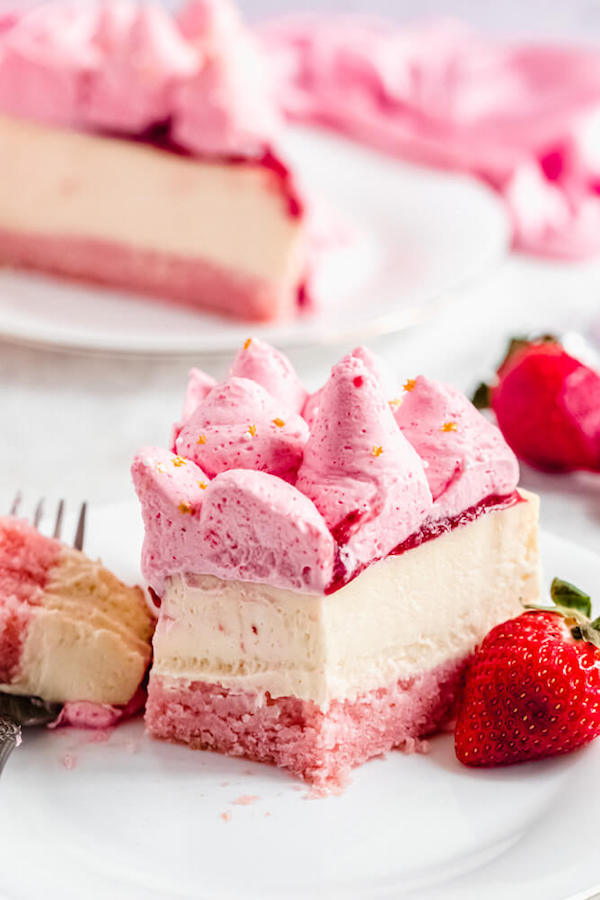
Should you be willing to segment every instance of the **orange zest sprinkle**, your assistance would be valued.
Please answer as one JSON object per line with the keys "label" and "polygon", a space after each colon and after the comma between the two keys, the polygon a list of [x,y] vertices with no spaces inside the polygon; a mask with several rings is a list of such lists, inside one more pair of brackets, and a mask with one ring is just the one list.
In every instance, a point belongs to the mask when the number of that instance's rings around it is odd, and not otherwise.
{"label": "orange zest sprinkle", "polygon": [[199,435],[197,440],[197,444],[203,445],[207,443],[207,439],[205,434],[203,433]]}
{"label": "orange zest sprinkle", "polygon": [[381,446],[373,446],[373,447],[371,451],[371,455],[375,457],[379,457],[383,452],[383,447]]}
{"label": "orange zest sprinkle", "polygon": [[457,431],[457,426],[456,422],[449,421],[444,423],[441,427],[441,432],[453,432]]}
{"label": "orange zest sprinkle", "polygon": [[192,510],[192,506],[189,503],[185,502],[181,502],[178,507],[178,510],[183,514],[191,514]]}
{"label": "orange zest sprinkle", "polygon": [[182,457],[178,455],[172,459],[172,464],[176,467],[180,467],[186,464],[186,460]]}
{"label": "orange zest sprinkle", "polygon": [[401,405],[402,401],[402,399],[398,397],[396,397],[389,401],[389,406],[393,408],[397,408]]}
{"label": "orange zest sprinkle", "polygon": [[250,347],[250,346],[252,342],[252,340],[253,339],[249,338],[244,342],[243,349],[246,350]]}
{"label": "orange zest sprinkle", "polygon": [[253,437],[256,436],[256,425],[253,424],[249,425],[248,430],[249,434]]}
{"label": "orange zest sprinkle", "polygon": [[206,490],[208,486],[208,484],[207,483],[202,481],[197,481],[198,485],[202,490]]}
{"label": "orange zest sprinkle", "polygon": [[158,462],[156,466],[156,470],[158,473],[163,474],[166,470],[164,465],[162,462]]}
{"label": "orange zest sprinkle", "polygon": [[403,385],[404,390],[409,392],[413,390],[415,388],[416,384],[416,379],[410,378],[405,382],[404,387]]}
{"label": "orange zest sprinkle", "polygon": [[272,420],[275,425],[280,428],[284,427],[285,423],[283,419],[277,417]]}

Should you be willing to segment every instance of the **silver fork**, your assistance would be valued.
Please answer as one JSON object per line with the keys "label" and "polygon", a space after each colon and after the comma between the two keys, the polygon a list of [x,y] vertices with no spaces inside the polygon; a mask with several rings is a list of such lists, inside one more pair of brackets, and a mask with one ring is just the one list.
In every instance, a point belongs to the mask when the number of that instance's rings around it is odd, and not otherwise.
{"label": "silver fork", "polygon": [[[0,692],[0,773],[13,750],[21,743],[21,727],[46,725],[55,720],[61,711],[61,704],[47,702],[38,697],[14,695]],[[75,549],[82,550],[84,541],[87,505],[84,501],[80,508],[73,544]],[[57,508],[52,535],[56,539],[61,538],[65,505],[65,501],[61,499]],[[44,514],[44,498],[40,498],[35,507],[32,522],[35,528],[39,528]],[[22,505],[23,497],[22,492],[18,491],[14,498],[9,511],[10,516],[17,516]]]}

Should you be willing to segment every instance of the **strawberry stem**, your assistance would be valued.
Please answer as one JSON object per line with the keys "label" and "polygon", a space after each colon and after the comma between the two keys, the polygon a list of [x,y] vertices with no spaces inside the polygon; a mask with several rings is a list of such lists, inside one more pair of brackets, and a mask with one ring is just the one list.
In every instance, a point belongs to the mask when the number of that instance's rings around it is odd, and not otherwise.
{"label": "strawberry stem", "polygon": [[483,382],[481,382],[475,390],[472,396],[471,401],[477,409],[488,409],[491,405],[491,393],[490,386]]}
{"label": "strawberry stem", "polygon": [[558,606],[577,610],[588,618],[591,616],[592,605],[590,596],[572,584],[559,578],[554,578],[551,585],[550,592],[553,602]]}

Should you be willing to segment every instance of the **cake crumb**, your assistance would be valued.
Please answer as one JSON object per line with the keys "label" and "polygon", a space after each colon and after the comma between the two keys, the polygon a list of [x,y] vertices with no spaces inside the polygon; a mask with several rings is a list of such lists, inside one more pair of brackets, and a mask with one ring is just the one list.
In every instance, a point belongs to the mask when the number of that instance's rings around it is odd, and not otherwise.
{"label": "cake crumb", "polygon": [[257,801],[259,797],[255,795],[241,795],[233,801],[235,805],[247,806],[251,805]]}
{"label": "cake crumb", "polygon": [[223,781],[225,782],[221,782],[220,785],[222,787],[227,787],[231,784],[230,783],[229,781]]}
{"label": "cake crumb", "polygon": [[76,765],[76,759],[71,753],[66,753],[62,756],[61,760],[63,767],[68,770],[72,770]]}
{"label": "cake crumb", "polygon": [[113,733],[113,729],[101,729],[93,732],[88,736],[86,742],[89,743],[104,743],[109,741]]}
{"label": "cake crumb", "polygon": [[270,817],[271,815],[271,813],[270,812],[266,812],[265,815],[265,817]]}
{"label": "cake crumb", "polygon": [[221,813],[221,819],[225,822],[229,822],[231,819],[231,813],[229,812],[225,812]]}
{"label": "cake crumb", "polygon": [[425,755],[429,754],[431,749],[428,741],[416,738],[407,738],[398,749],[407,754],[420,754]]}
{"label": "cake crumb", "polygon": [[242,774],[248,776],[253,776],[256,774],[253,770],[249,769],[244,769],[243,771],[242,769]]}

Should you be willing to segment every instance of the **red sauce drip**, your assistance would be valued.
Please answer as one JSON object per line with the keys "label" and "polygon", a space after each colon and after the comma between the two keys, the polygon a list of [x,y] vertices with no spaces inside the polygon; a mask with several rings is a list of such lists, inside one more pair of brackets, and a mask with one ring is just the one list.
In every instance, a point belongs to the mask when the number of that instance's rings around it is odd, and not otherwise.
{"label": "red sauce drip", "polygon": [[332,536],[338,545],[346,544],[356,530],[358,525],[365,517],[365,511],[356,509],[347,514],[338,524],[331,529]]}
{"label": "red sauce drip", "polygon": [[[510,495],[506,496],[491,495],[480,502],[457,515],[446,519],[426,524],[394,548],[388,555],[397,556],[426,542],[476,520],[484,514],[509,508],[520,502],[524,502],[517,490]],[[370,565],[380,558],[375,559],[358,567],[349,575],[342,560],[343,545],[350,537],[358,521],[362,517],[360,511],[348,515],[332,532],[337,544],[333,578],[325,590],[325,594],[333,593],[355,578]]]}
{"label": "red sauce drip", "polygon": [[162,603],[162,599],[156,592],[153,588],[149,586],[148,591],[150,595],[152,603],[156,609],[160,609]]}

